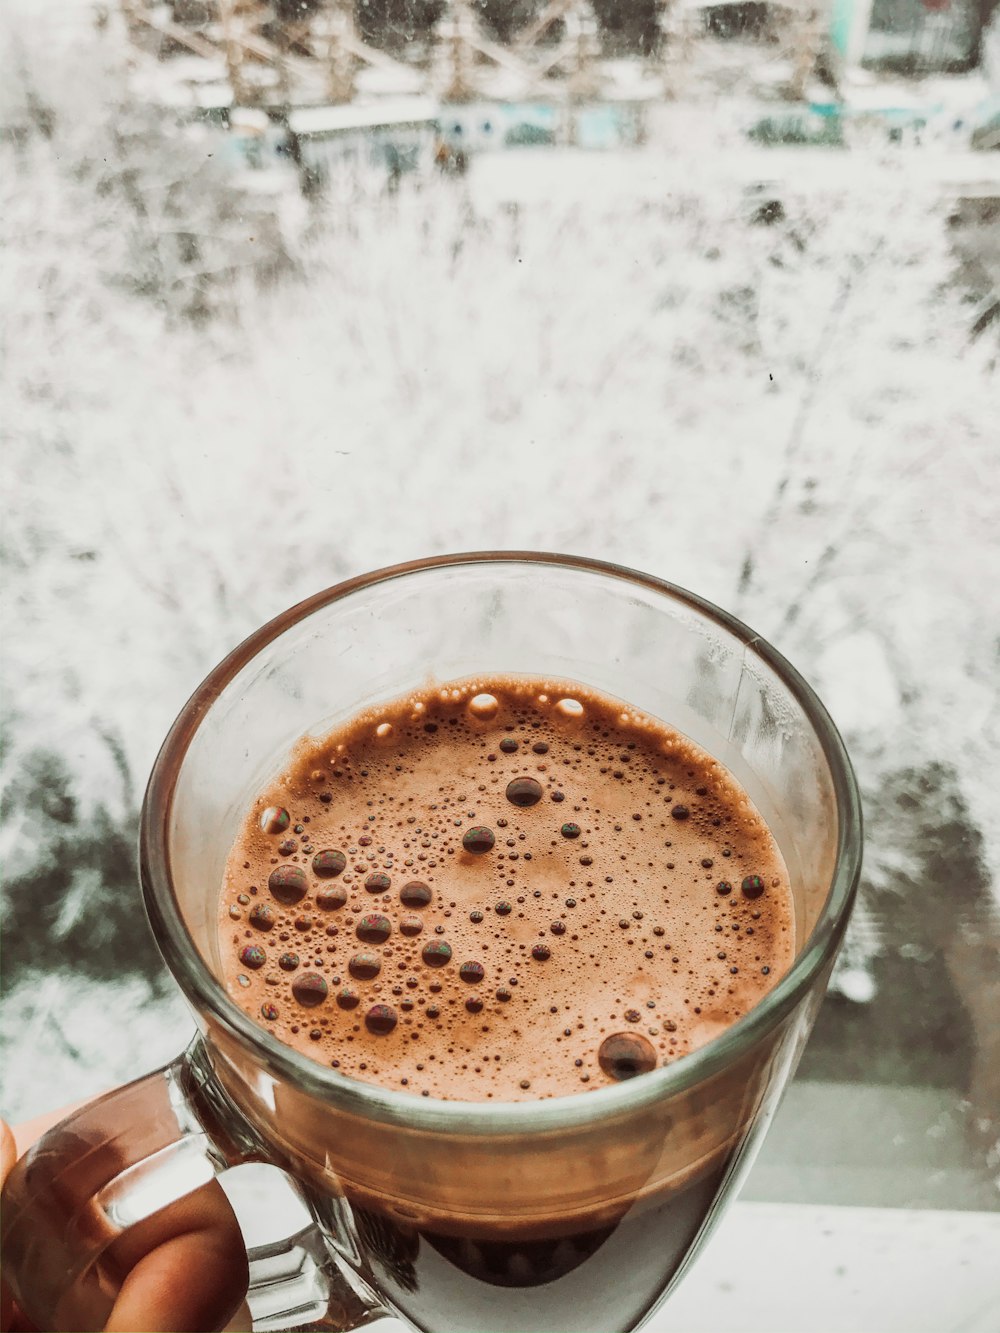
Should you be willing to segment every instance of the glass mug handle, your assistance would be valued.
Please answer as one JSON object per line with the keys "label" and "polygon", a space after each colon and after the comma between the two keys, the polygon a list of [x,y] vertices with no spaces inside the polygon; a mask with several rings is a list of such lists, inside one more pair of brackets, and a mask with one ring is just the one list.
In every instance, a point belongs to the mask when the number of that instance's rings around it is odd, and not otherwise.
{"label": "glass mug handle", "polygon": [[[88,1104],[45,1133],[14,1168],[3,1190],[2,1235],[4,1278],[25,1316],[41,1329],[103,1328],[123,1277],[108,1263],[107,1250],[124,1232],[242,1162],[262,1159],[253,1146],[221,1126],[212,1104],[220,1095],[205,1081],[197,1038],[191,1049],[169,1065]],[[390,1315],[356,1274],[337,1262],[318,1227],[312,1223],[286,1239],[248,1250],[250,1279],[246,1298],[255,1330],[350,1330]]]}

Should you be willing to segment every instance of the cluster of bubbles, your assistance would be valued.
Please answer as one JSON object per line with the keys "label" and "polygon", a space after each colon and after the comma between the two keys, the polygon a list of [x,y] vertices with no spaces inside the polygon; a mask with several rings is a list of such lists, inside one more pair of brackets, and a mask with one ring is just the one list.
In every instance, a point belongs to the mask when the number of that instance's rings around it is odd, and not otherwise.
{"label": "cluster of bubbles", "polygon": [[[518,977],[488,979],[489,967],[477,959],[455,960],[442,918],[442,902],[435,903],[435,892],[424,880],[408,879],[395,895],[391,895],[397,861],[408,850],[404,865],[412,868],[415,858],[433,869],[443,857],[461,849],[468,857],[466,864],[495,862],[499,878],[509,887],[515,886],[514,869],[503,864],[505,859],[530,861],[533,855],[509,837],[508,820],[502,816],[491,820],[493,827],[480,823],[472,824],[459,834],[453,831],[465,819],[450,818],[432,801],[427,809],[420,809],[420,827],[404,830],[403,851],[394,853],[379,845],[378,852],[386,857],[384,868],[371,868],[374,827],[352,839],[347,851],[332,847],[314,848],[307,816],[293,826],[302,843],[286,837],[272,847],[282,859],[267,875],[267,889],[272,902],[256,901],[247,915],[248,926],[266,936],[278,926],[283,942],[294,928],[308,948],[315,950],[320,931],[328,938],[340,936],[337,946],[327,944],[327,952],[341,951],[351,929],[324,922],[340,920],[337,912],[351,904],[348,915],[357,943],[362,946],[346,958],[343,968],[351,979],[333,975],[329,981],[319,970],[300,970],[302,960],[295,950],[285,950],[276,961],[281,971],[292,975],[288,994],[301,1011],[319,1011],[331,998],[338,1008],[349,1013],[365,1003],[365,990],[354,983],[369,983],[384,975],[383,967],[404,972],[416,969],[417,975],[406,978],[407,995],[402,983],[392,987],[393,994],[403,997],[397,1006],[378,998],[359,1015],[366,1031],[375,1037],[388,1037],[400,1024],[400,1010],[409,1015],[421,993],[425,1016],[432,1021],[441,1017],[440,985],[428,980],[446,969],[471,990],[464,1000],[464,1007],[473,1016],[484,1010],[483,987],[486,982],[500,1008],[509,1006]],[[604,1075],[618,1081],[655,1069],[660,1057],[655,1046],[640,1032],[624,1031],[605,1036],[597,1052],[597,1062]],[[715,830],[715,842],[726,814],[724,805],[685,795],[683,802],[663,792],[666,822]],[[535,777],[522,773],[507,780],[502,790],[507,803],[517,810],[530,810],[546,797],[558,804],[566,798],[561,786],[548,779],[548,789]],[[632,782],[627,765],[637,756],[621,751],[626,744],[619,735],[608,740],[604,732],[603,747],[578,745],[572,748],[592,758],[605,755],[622,767],[601,766],[601,775],[609,773],[612,781]],[[762,896],[766,886],[763,876],[752,874],[737,880],[739,891],[727,879],[715,882],[717,901],[739,897],[750,902]],[[292,814],[285,806],[269,805],[258,815],[259,830],[269,839],[281,837],[292,827]],[[579,842],[586,848],[587,817],[596,813],[590,808],[583,810],[584,823],[568,820],[554,827],[551,834],[565,846]],[[547,756],[551,747],[547,741],[520,742],[513,736],[503,736],[496,748],[500,755],[513,756],[528,751],[538,757]],[[504,897],[493,903],[489,914],[477,906],[467,914],[472,925],[510,917],[516,907]],[[243,945],[238,951],[239,962],[251,972],[259,972],[267,963],[267,950],[258,942]],[[469,713],[480,721],[495,715],[497,702],[494,696],[479,695],[468,703]],[[554,956],[551,944],[537,940],[524,955],[531,963],[545,965]],[[349,758],[345,756],[334,769],[334,777],[346,777],[348,782],[369,776],[357,763],[351,771]],[[362,890],[381,901],[382,911],[361,912],[351,896]],[[281,1017],[278,1005],[268,999],[258,1010],[265,1022],[274,1023]],[[551,920],[547,933],[556,942],[568,934],[565,918]],[[584,710],[575,700],[563,700],[557,705],[565,716],[576,716]],[[644,916],[637,907],[631,918],[623,917],[618,923],[625,932],[631,931]],[[375,730],[379,740],[388,740],[394,733],[393,724],[382,721]],[[628,1007],[620,1016],[629,1024],[639,1023],[643,1017],[638,1009]],[[591,875],[594,856],[586,851],[578,857],[579,867]],[[434,736],[440,724],[429,719],[419,727],[425,736]],[[646,810],[636,810],[631,817],[637,825],[652,818]],[[331,805],[331,793],[327,789],[318,793],[321,805]],[[389,896],[398,900],[402,913],[387,907]],[[677,972],[678,956],[669,955],[670,943],[656,946],[667,951]],[[314,782],[326,779],[322,769],[310,774]],[[491,752],[485,756],[487,764],[496,764],[499,755]],[[395,968],[377,950],[389,955],[396,951]],[[693,793],[698,798],[707,797],[707,789],[698,786]],[[316,1027],[308,1033],[314,1041],[324,1034]],[[563,764],[579,768],[581,760],[564,759]],[[566,907],[576,907],[576,899],[570,895],[565,901]],[[522,725],[538,726],[523,716],[516,721]],[[706,858],[701,861],[702,869],[710,869],[714,863]],[[232,906],[228,915],[235,920],[242,914]],[[407,728],[396,728],[395,735],[401,734],[405,745]],[[652,934],[662,938],[665,929],[657,925]],[[376,814],[367,815],[369,825],[379,823]],[[288,917],[295,909],[306,909],[289,921]],[[653,960],[653,950],[647,947],[644,958]],[[669,1021],[666,1030],[676,1032],[677,1024]],[[726,951],[717,951],[718,961],[726,960]],[[429,922],[435,921],[433,937],[429,937]],[[265,978],[269,983],[278,981],[277,975]],[[434,905],[437,909],[427,917],[426,910]],[[635,751],[635,743],[627,743],[628,751]],[[594,888],[593,880],[586,880],[587,889]],[[443,910],[443,917],[451,917],[451,910]],[[614,877],[606,875],[605,882],[610,885]],[[457,798],[458,805],[466,803],[463,796]],[[655,1035],[660,1029],[652,1027],[649,1035]],[[319,884],[312,884],[308,870]],[[578,1058],[574,1064],[579,1068],[583,1062]],[[320,914],[318,918],[311,914],[313,908]],[[237,978],[242,987],[247,978]],[[731,965],[731,976],[739,970]],[[518,895],[518,905],[526,900]],[[579,1076],[586,1082],[588,1074]],[[392,948],[385,948],[392,939]]]}
{"label": "cluster of bubbles", "polygon": [[[311,883],[303,866],[285,863],[271,871],[266,882],[270,894],[282,908],[299,906],[307,897]],[[395,924],[402,935],[411,938],[423,933],[424,922],[418,911],[433,904],[433,891],[425,882],[413,880],[403,885],[398,894],[402,906],[417,910],[401,916]],[[307,1010],[322,1005],[329,997],[329,985],[318,972],[303,972],[293,980],[290,990],[293,1000]],[[382,912],[362,914],[353,931],[361,943],[384,946],[393,934],[393,922]],[[316,852],[310,864],[314,875],[325,882],[340,877],[348,865],[347,855],[339,849],[326,849]],[[544,794],[540,783],[529,776],[510,780],[504,793],[512,805],[525,809],[538,803]],[[392,1005],[380,1002],[372,1005],[364,1015],[365,1026],[373,1035],[386,1036],[396,1028],[399,1018]],[[462,835],[462,848],[472,856],[481,856],[493,850],[497,840],[493,828],[475,824]],[[347,970],[356,981],[372,981],[382,971],[382,961],[375,952],[359,951],[348,960]],[[438,938],[426,941],[419,955],[425,967],[437,970],[453,962],[453,949],[446,940]],[[263,833],[273,835],[283,833],[292,822],[289,810],[269,805],[258,818]],[[331,912],[348,904],[346,888],[325,884],[316,893],[315,902],[320,911]],[[277,918],[269,904],[256,904],[249,915],[250,925],[267,933],[274,928]],[[364,890],[373,895],[384,895],[393,887],[390,874],[373,870],[364,877]],[[475,959],[461,963],[457,972],[462,982],[478,986],[486,977],[486,967]],[[244,946],[238,955],[243,965],[253,970],[261,969],[268,959],[264,949],[256,944]],[[336,995],[337,1005],[351,1011],[361,1002],[357,990],[346,984]],[[535,944],[530,955],[535,962],[548,962],[552,952],[546,944]],[[285,951],[278,961],[283,970],[290,971],[298,967],[299,955]],[[261,1017],[274,1023],[281,1012],[270,1000],[261,1006]],[[479,1013],[484,1002],[473,995],[464,1002],[468,1012]],[[574,838],[581,832],[576,824],[562,825],[563,837]],[[498,986],[495,997],[502,1003],[510,1001],[510,989]],[[499,916],[510,915],[510,905],[500,901],[495,910]],[[561,934],[566,930],[562,922],[552,922],[552,933]],[[474,923],[485,919],[481,910],[469,914]],[[548,750],[547,744],[535,746],[541,754]],[[506,751],[516,750],[516,742],[508,742]]]}

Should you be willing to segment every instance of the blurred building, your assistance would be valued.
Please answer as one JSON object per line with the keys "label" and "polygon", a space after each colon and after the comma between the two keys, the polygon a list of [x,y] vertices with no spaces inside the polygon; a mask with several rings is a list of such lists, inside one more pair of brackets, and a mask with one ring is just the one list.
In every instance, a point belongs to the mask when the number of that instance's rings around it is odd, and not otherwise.
{"label": "blurred building", "polygon": [[996,0],[833,0],[830,30],[832,52],[841,66],[853,65],[905,74],[964,72],[979,64],[986,27],[996,7]]}

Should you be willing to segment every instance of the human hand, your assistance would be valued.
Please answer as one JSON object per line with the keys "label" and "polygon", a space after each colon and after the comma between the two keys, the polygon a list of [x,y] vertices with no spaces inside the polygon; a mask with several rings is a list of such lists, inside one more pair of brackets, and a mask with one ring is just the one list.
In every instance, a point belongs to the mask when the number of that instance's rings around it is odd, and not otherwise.
{"label": "human hand", "polygon": [[[248,1281],[246,1250],[238,1224],[222,1188],[213,1181],[127,1231],[110,1247],[109,1258],[122,1275],[121,1286],[105,1326],[106,1333],[209,1333],[212,1329],[235,1333],[252,1328],[249,1312],[244,1300]],[[5,1180],[17,1160],[41,1135],[78,1107],[71,1106],[11,1129],[0,1120],[0,1183]],[[17,1307],[5,1285],[1,1283],[0,1332],[20,1333],[36,1329]]]}

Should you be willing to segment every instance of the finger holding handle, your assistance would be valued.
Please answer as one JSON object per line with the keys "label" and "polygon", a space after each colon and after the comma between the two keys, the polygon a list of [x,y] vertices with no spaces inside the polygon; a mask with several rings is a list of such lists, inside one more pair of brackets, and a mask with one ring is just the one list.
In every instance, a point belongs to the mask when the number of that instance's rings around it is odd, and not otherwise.
{"label": "finger holding handle", "polygon": [[248,1280],[247,1254],[235,1215],[213,1175],[228,1164],[192,1114],[177,1080],[178,1067],[170,1067],[77,1109],[44,1117],[18,1128],[16,1138],[5,1125],[2,1144],[4,1180],[3,1238],[12,1291],[5,1286],[1,1328],[12,1330],[38,1327],[66,1329],[105,1329],[117,1333],[250,1328],[249,1315],[242,1303]]}

